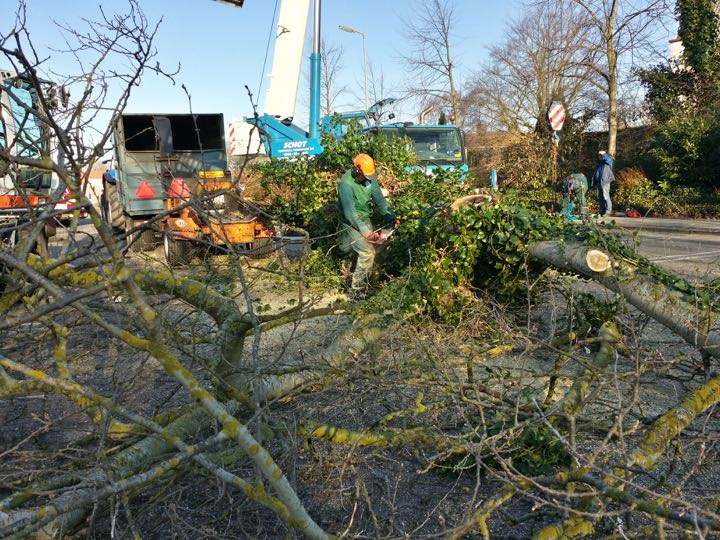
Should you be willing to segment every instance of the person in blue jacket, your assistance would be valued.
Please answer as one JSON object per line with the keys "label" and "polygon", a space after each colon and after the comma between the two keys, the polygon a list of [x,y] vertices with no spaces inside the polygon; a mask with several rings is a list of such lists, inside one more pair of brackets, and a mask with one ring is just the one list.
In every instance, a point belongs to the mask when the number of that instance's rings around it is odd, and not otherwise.
{"label": "person in blue jacket", "polygon": [[368,154],[359,154],[354,158],[353,165],[340,179],[338,185],[338,206],[340,222],[339,249],[347,254],[354,252],[357,256],[351,284],[351,296],[359,298],[364,296],[377,252],[384,240],[382,234],[375,229],[370,221],[371,209],[371,200],[382,215],[390,222],[396,222],[396,216],[385,198],[377,181],[377,175],[373,159]]}
{"label": "person in blue jacket", "polygon": [[612,170],[613,160],[611,156],[602,150],[598,154],[598,162],[593,176],[592,185],[596,190],[598,198],[600,216],[613,215],[612,206],[612,202],[610,196],[611,183],[615,181],[615,177]]}

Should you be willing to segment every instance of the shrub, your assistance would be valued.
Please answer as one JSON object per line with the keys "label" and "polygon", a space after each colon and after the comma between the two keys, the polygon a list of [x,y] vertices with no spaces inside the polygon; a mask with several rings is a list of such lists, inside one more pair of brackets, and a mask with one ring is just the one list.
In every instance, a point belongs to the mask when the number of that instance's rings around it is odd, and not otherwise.
{"label": "shrub", "polygon": [[712,190],[704,189],[700,187],[681,184],[665,181],[655,183],[648,178],[641,169],[627,168],[619,171],[616,176],[616,191],[613,197],[619,211],[627,207],[632,207],[642,212],[666,216],[691,217],[708,217],[717,215],[718,199],[718,194]]}
{"label": "shrub", "polygon": [[551,161],[549,157],[551,153],[550,143],[544,138],[534,134],[530,134],[519,139],[519,141],[503,150],[502,163],[502,189],[514,189],[520,191],[547,191],[555,188],[555,183],[552,179]]}
{"label": "shrub", "polygon": [[679,114],[657,127],[654,146],[650,153],[657,163],[663,180],[677,184],[711,187],[720,187],[720,153],[717,148],[720,143],[720,114],[709,116],[686,114]]}
{"label": "shrub", "polygon": [[614,201],[617,208],[620,212],[626,207],[632,207],[644,213],[651,211],[663,213],[667,202],[665,196],[645,174],[642,170],[635,168],[627,168],[620,170],[616,175]]}

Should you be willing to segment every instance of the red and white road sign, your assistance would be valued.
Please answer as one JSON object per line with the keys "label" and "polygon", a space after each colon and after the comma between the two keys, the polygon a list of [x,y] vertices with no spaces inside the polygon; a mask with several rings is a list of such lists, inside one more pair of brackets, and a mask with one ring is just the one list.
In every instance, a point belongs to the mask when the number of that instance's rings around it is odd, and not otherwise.
{"label": "red and white road sign", "polygon": [[547,118],[548,124],[552,131],[559,131],[562,129],[566,116],[565,109],[562,103],[557,101],[553,101],[549,106],[547,112]]}

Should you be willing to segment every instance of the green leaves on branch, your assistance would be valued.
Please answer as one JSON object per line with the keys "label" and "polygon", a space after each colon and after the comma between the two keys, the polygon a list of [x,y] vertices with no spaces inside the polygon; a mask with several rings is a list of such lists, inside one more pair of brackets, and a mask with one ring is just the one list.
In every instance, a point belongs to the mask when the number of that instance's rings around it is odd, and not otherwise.
{"label": "green leaves on branch", "polygon": [[678,66],[672,62],[638,72],[646,91],[646,100],[656,124],[656,134],[651,153],[657,161],[663,180],[679,183],[720,187],[717,170],[720,165],[720,156],[717,150],[720,139],[720,115],[717,110],[720,105],[720,33],[714,0],[678,0],[676,13],[679,21],[679,36],[682,40],[683,52]]}
{"label": "green leaves on branch", "polygon": [[340,141],[334,135],[327,133],[323,134],[322,142],[325,149],[323,153],[317,160],[319,166],[324,170],[334,171],[338,172],[347,170],[358,153],[366,153],[373,157],[384,173],[394,177],[404,176],[406,167],[414,165],[416,161],[411,142],[405,138],[395,138],[391,139],[381,136],[370,136],[362,132],[360,124],[352,120],[347,127],[347,132]]}
{"label": "green leaves on branch", "polygon": [[[533,241],[562,236],[567,225],[562,219],[548,216],[545,209],[532,209],[523,205],[511,194],[505,194],[501,202],[463,209],[452,215],[446,207],[430,216],[427,209],[416,209],[413,220],[406,221],[401,228],[399,238],[389,248],[389,259],[396,262],[400,260],[413,262],[408,268],[411,285],[417,288],[432,313],[450,321],[455,320],[474,296],[470,291],[481,288],[507,299],[524,294],[528,278],[535,279],[544,268],[527,257],[526,246]],[[446,186],[447,196],[452,193],[453,187]],[[404,291],[407,296],[407,286]]]}
{"label": "green leaves on branch", "polygon": [[323,136],[324,153],[313,159],[303,158],[292,160],[273,159],[252,166],[252,172],[259,175],[267,212],[280,218],[283,222],[308,229],[313,237],[324,236],[334,233],[337,225],[336,204],[336,186],[339,176],[351,167],[354,157],[359,153],[366,153],[374,157],[381,173],[384,188],[406,175],[405,168],[413,164],[416,159],[407,140],[399,138],[390,140],[384,137],[369,137],[361,132],[359,124],[352,122],[345,137],[339,141],[327,134]]}

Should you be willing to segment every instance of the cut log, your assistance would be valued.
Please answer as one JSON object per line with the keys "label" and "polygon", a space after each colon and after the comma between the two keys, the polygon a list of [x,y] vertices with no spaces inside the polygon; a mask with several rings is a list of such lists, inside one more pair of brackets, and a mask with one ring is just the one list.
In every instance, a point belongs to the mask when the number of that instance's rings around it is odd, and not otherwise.
{"label": "cut log", "polygon": [[579,243],[566,243],[558,241],[542,241],[530,245],[529,250],[531,255],[559,269],[575,271],[592,278],[608,273],[611,269],[611,261],[608,254],[596,248],[591,248]]}
{"label": "cut log", "polygon": [[595,280],[611,290],[620,293],[625,300],[641,311],[659,322],[705,353],[720,359],[720,318],[718,313],[687,301],[684,294],[665,285],[640,272],[631,264],[619,261],[612,261],[609,255],[596,248],[590,248],[579,243],[566,243],[562,241],[544,241],[531,244],[528,248],[531,256],[552,266],[565,270],[570,270]]}
{"label": "cut log", "polygon": [[451,213],[455,213],[462,208],[470,206],[476,206],[487,203],[492,202],[493,198],[490,194],[479,193],[481,194],[474,194],[462,197],[455,200],[450,206]]}

